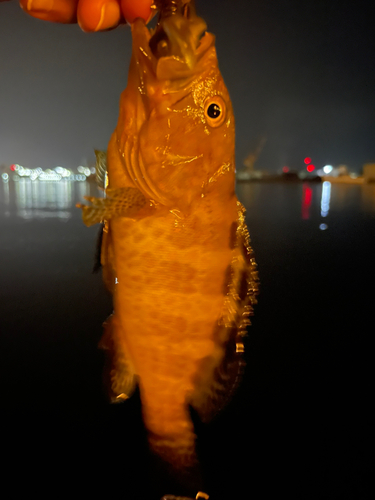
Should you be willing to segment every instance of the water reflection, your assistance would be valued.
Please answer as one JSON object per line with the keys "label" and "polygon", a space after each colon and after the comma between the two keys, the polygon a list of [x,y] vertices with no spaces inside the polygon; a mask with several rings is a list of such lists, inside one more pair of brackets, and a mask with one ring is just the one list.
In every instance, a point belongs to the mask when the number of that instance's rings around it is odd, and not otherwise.
{"label": "water reflection", "polygon": [[9,208],[10,198],[9,181],[9,177],[4,177],[4,173],[2,177],[3,183],[2,181],[3,188],[3,192],[4,214],[7,218],[10,214]]}
{"label": "water reflection", "polygon": [[[292,219],[300,219],[314,223],[321,230],[326,230],[330,224],[326,220],[334,221],[338,213],[342,212],[349,217],[353,207],[358,207],[365,213],[375,214],[375,184],[359,185],[348,185],[332,184],[326,181],[321,184],[298,183],[288,184],[279,182],[271,183],[252,182],[246,183],[238,183],[236,187],[237,194],[246,207],[249,217],[261,217],[277,213],[281,218]],[[75,204],[84,202],[84,196],[102,196],[94,182],[66,180],[62,179],[58,181],[51,180],[45,181],[19,177],[16,181],[9,176],[0,178],[0,217],[10,217],[14,216],[26,219],[57,218],[63,220],[68,220],[72,217],[80,217],[80,211],[76,209]]]}
{"label": "water reflection", "polygon": [[321,216],[323,217],[327,217],[329,212],[330,203],[331,191],[331,183],[327,181],[325,181],[322,186],[321,205]]}
{"label": "water reflection", "polygon": [[366,212],[374,213],[375,211],[375,183],[372,183],[362,186],[361,195],[361,208]]}
{"label": "water reflection", "polygon": [[308,220],[310,217],[310,207],[311,209],[313,191],[311,187],[307,184],[303,184],[302,204],[301,217],[304,220]]}
{"label": "water reflection", "polygon": [[17,209],[17,215],[25,219],[53,217],[67,219],[71,218],[71,212],[70,212],[72,196],[72,183],[68,181],[59,182],[51,181],[47,182],[39,181],[32,181],[22,178],[17,182],[15,182],[15,201]]}
{"label": "water reflection", "polygon": [[284,219],[296,222],[297,219],[303,220],[305,225],[313,224],[318,231],[324,231],[335,226],[338,220],[352,220],[353,214],[360,210],[366,217],[375,215],[375,183],[362,185],[332,183],[328,182],[318,183],[289,183],[275,182],[252,182],[248,183],[238,183],[236,189],[239,198],[245,206],[249,223],[253,220],[273,220],[277,219],[281,225]]}
{"label": "water reflection", "polygon": [[84,201],[84,196],[90,196],[90,184],[87,182],[78,182],[77,185],[78,196],[79,200]]}
{"label": "water reflection", "polygon": [[7,216],[14,215],[26,219],[57,218],[64,220],[70,219],[76,210],[75,203],[84,201],[84,196],[99,196],[96,186],[90,182],[76,182],[69,180],[32,180],[28,178],[17,177],[16,179],[1,179],[0,200],[0,215]]}
{"label": "water reflection", "polygon": [[349,209],[353,206],[360,206],[361,193],[368,187],[366,185],[344,184],[332,184],[330,206],[331,204],[331,210],[338,211],[344,211]]}

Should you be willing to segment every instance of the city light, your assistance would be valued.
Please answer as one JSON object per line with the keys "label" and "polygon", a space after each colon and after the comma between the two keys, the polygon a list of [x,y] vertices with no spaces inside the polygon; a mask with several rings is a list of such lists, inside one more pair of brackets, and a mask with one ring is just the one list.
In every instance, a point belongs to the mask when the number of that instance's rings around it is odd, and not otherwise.
{"label": "city light", "polygon": [[311,164],[306,167],[308,172],[311,172],[315,170],[315,166]]}
{"label": "city light", "polygon": [[304,160],[304,162],[306,165],[311,163],[311,158],[310,157],[306,157]]}
{"label": "city light", "polygon": [[323,170],[325,174],[329,174],[331,171],[332,173],[333,167],[332,165],[325,165],[323,168]]}
{"label": "city light", "polygon": [[60,181],[62,176],[57,173],[52,171],[53,172],[43,172],[39,175],[38,179],[42,181]]}
{"label": "city light", "polygon": [[[96,172],[95,167],[88,168],[88,167],[79,166],[77,169],[79,173],[78,175],[71,170],[58,165],[52,169],[48,169],[44,170],[40,167],[36,168],[26,168],[17,164],[13,164],[8,168],[16,174],[12,176],[12,181],[17,182],[22,178],[26,178],[32,181],[49,181],[58,182],[63,180],[66,181],[75,181],[82,182],[87,180],[87,178]],[[4,173],[2,177],[3,182],[8,182],[9,175]]]}
{"label": "city light", "polygon": [[71,175],[71,171],[62,167],[59,166],[54,168],[55,172],[57,172],[60,176],[65,178],[70,176]]}

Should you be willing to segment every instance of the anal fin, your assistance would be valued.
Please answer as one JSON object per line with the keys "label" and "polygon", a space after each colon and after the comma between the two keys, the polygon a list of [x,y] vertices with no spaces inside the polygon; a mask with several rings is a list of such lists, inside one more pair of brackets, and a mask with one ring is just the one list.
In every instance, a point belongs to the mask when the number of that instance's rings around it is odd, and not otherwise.
{"label": "anal fin", "polygon": [[102,275],[103,281],[107,289],[113,294],[116,278],[116,274],[114,262],[115,262],[111,230],[110,222],[105,221],[102,231],[102,238],[100,254],[100,262],[102,269]]}
{"label": "anal fin", "polygon": [[111,315],[105,323],[103,336],[99,344],[99,348],[103,349],[106,353],[106,359],[103,376],[104,382],[111,402],[121,402],[129,398],[134,392],[136,385],[136,377],[133,364],[124,344],[121,333],[121,328],[115,316]]}

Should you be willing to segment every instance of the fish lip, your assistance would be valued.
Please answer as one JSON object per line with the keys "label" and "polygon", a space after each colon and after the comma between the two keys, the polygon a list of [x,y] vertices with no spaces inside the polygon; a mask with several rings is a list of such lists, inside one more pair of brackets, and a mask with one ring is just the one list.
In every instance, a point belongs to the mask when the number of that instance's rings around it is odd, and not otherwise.
{"label": "fish lip", "polygon": [[149,42],[149,45],[156,58],[161,59],[166,56],[171,56],[176,58],[185,64],[191,71],[196,63],[196,50],[203,34],[206,30],[207,26],[204,20],[195,14],[195,8],[192,13],[186,15],[182,13],[167,14],[163,16],[163,9],[161,12],[161,17],[157,26]]}
{"label": "fish lip", "polygon": [[149,41],[151,37],[151,32],[147,27],[143,19],[137,18],[131,25],[132,36],[133,46],[133,53],[136,57],[137,61],[140,52],[145,60],[155,64],[156,59],[151,50],[149,46]]}

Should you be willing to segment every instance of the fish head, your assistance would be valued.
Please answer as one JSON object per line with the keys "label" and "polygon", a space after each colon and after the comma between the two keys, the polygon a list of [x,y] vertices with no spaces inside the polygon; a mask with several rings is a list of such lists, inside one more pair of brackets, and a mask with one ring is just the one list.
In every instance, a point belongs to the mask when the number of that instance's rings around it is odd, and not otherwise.
{"label": "fish head", "polygon": [[[173,209],[186,210],[211,187],[212,178],[226,172],[226,182],[215,183],[215,189],[234,190],[234,116],[229,94],[219,70],[215,46],[215,37],[205,31],[206,23],[195,15],[188,17],[176,13],[161,21],[155,31],[149,30],[141,19],[137,19],[132,26],[133,51],[128,83],[128,95],[134,102],[128,103],[137,113],[132,118],[133,136],[136,140],[136,152],[128,157],[128,173],[144,195]],[[129,136],[123,133],[124,149]]]}

